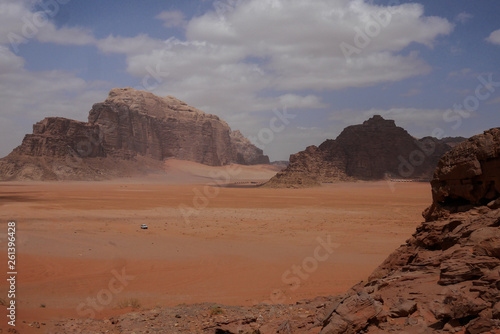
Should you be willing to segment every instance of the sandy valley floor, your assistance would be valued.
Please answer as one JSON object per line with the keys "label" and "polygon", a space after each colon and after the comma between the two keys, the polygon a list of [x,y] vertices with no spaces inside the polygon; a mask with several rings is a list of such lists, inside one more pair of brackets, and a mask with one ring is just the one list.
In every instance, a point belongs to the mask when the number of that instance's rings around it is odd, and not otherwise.
{"label": "sandy valley floor", "polygon": [[[129,310],[121,308],[131,300],[137,300],[142,307],[169,306],[201,302],[248,305],[273,301],[290,303],[301,299],[341,293],[367,276],[391,252],[408,238],[422,219],[421,212],[431,202],[429,185],[425,183],[351,183],[329,184],[320,188],[304,189],[224,188],[214,186],[214,173],[222,181],[254,180],[267,179],[276,172],[260,167],[237,170],[202,167],[192,164],[187,168],[171,163],[172,179],[129,180],[109,182],[35,183],[0,183],[0,219],[2,228],[0,246],[3,250],[2,261],[6,263],[6,241],[7,221],[17,221],[17,322],[24,326],[35,321],[41,322],[60,317],[103,317]],[[7,284],[4,279],[0,283],[0,298],[7,300]],[[150,229],[140,230],[140,224],[147,224]],[[0,328],[6,328],[3,318]]]}

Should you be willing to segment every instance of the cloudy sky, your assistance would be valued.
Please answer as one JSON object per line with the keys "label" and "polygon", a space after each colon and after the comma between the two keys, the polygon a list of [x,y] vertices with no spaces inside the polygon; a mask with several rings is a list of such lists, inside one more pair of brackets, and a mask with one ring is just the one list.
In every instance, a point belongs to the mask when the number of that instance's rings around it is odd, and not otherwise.
{"label": "cloudy sky", "polygon": [[32,132],[32,124],[48,116],[61,116],[85,121],[93,103],[103,101],[112,87],[134,87],[162,96],[171,95],[207,112],[220,116],[234,129],[239,129],[274,160],[282,160],[310,145],[317,145],[328,138],[335,138],[345,126],[360,123],[375,113],[394,120],[415,136],[469,136],[500,125],[500,0],[422,0],[418,1],[378,0],[113,0],[0,0],[0,156],[6,155],[21,142],[24,134]]}

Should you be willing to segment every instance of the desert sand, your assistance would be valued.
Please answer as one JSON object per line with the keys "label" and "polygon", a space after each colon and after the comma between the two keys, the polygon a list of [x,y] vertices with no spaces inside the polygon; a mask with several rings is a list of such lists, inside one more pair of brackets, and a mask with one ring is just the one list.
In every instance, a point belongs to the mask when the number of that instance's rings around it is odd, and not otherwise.
{"label": "desert sand", "polygon": [[[238,305],[252,305],[263,302],[292,303],[302,299],[341,293],[368,276],[391,252],[408,238],[422,219],[421,212],[431,202],[430,187],[427,183],[357,182],[326,184],[319,188],[299,189],[269,189],[242,186],[257,184],[271,177],[277,171],[269,166],[243,166],[211,167],[171,160],[166,167],[169,176],[99,182],[8,182],[0,184],[1,224],[6,231],[8,221],[15,220],[17,224],[17,319],[20,329],[30,330],[29,324],[58,318],[105,317],[131,310],[123,307],[126,301],[137,300],[143,308],[205,302]],[[0,296],[5,300],[8,288],[5,280],[0,283]],[[6,250],[6,234],[2,232],[1,247]],[[224,183],[235,183],[243,187],[220,187]],[[140,224],[148,224],[148,230],[140,230]],[[6,321],[2,319],[2,328],[6,328]]]}

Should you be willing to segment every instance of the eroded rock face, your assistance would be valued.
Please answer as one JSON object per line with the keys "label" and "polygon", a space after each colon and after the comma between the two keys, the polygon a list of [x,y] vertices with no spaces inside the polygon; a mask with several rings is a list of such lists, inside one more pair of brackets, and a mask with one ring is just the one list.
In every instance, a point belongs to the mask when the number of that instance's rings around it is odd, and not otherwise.
{"label": "eroded rock face", "polygon": [[270,164],[268,156],[264,155],[262,150],[253,145],[250,140],[243,136],[239,130],[237,130],[230,133],[231,142],[233,147],[233,150],[236,154],[235,161],[240,164],[246,164],[250,165],[261,164]]}
{"label": "eroded rock face", "polygon": [[301,152],[290,156],[290,166],[278,174],[266,185],[270,187],[289,187],[318,185],[322,182],[329,182],[353,180],[357,179],[366,180],[379,180],[388,177],[400,179],[430,179],[439,158],[455,144],[455,140],[451,138],[441,140],[431,137],[427,137],[418,140],[414,138],[404,129],[396,126],[394,120],[385,120],[380,116],[376,115],[362,124],[346,127],[335,140],[327,140],[318,147],[312,146]]}
{"label": "eroded rock face", "polygon": [[103,144],[106,150],[110,155],[128,158],[137,155],[148,156],[154,159],[161,160],[171,157],[216,166],[224,165],[236,160],[231,142],[229,126],[216,116],[207,114],[172,97],[160,98],[150,93],[129,88],[112,89],[106,102],[95,104],[89,114],[89,123],[99,125],[103,136]]}
{"label": "eroded rock face", "polygon": [[[360,328],[366,333],[396,332],[415,333],[439,333],[465,331],[469,333],[481,333],[500,328],[500,320],[493,316],[493,310],[500,297],[500,258],[497,252],[500,246],[500,210],[491,210],[486,207],[478,207],[467,213],[452,214],[448,219],[423,223],[411,239],[387,258],[382,265],[373,272],[367,282],[360,283],[345,295],[326,320],[326,324],[321,333],[357,333]],[[347,303],[351,305],[351,313],[365,315],[352,321],[340,306]],[[484,331],[477,332],[475,328],[480,325]]]}
{"label": "eroded rock face", "polygon": [[37,157],[64,157],[68,155],[68,152],[76,152],[80,155],[84,155],[90,157],[105,157],[104,149],[100,143],[99,138],[100,131],[99,126],[63,118],[45,118],[45,119],[33,125],[33,134],[26,135],[21,146],[17,147],[14,151],[16,154]]}
{"label": "eroded rock face", "polygon": [[305,150],[290,156],[290,164],[282,171],[277,173],[270,181],[265,184],[266,187],[292,187],[296,188],[318,186],[321,182],[342,181],[353,180],[345,173],[345,156],[343,152],[335,141],[330,140],[323,143],[319,148],[315,146],[309,146]]}
{"label": "eroded rock face", "polygon": [[424,214],[428,221],[454,212],[465,211],[474,206],[485,205],[499,197],[500,191],[500,127],[483,132],[484,134],[475,136],[462,143],[443,156],[434,172],[434,176],[431,182],[432,186],[433,203]]}
{"label": "eroded rock face", "polygon": [[[61,118],[47,118],[33,126],[33,134],[26,135],[22,144],[7,157],[0,161],[0,179],[10,180],[27,178],[36,180],[46,178],[42,175],[56,175],[48,179],[73,179],[71,166],[63,167],[64,172],[54,173],[52,165],[64,166],[68,159],[79,159],[78,169],[94,158],[103,158],[115,161],[123,160],[125,164],[145,158],[155,161],[161,161],[172,157],[213,166],[219,166],[232,163],[247,164],[269,164],[269,158],[238,131],[232,132],[227,123],[214,115],[207,114],[171,96],[161,98],[150,93],[129,88],[112,89],[104,102],[95,104],[89,114],[87,123]],[[111,171],[102,169],[113,165],[100,162],[92,164],[98,175],[116,175]],[[77,173],[79,179],[88,173]],[[37,171],[29,178],[29,170]],[[95,175],[94,170],[88,175]]]}
{"label": "eroded rock face", "polygon": [[[432,182],[434,205],[443,205],[442,210],[447,210],[447,214],[434,219],[428,214],[429,219],[418,227],[415,234],[402,246],[393,253],[372,273],[367,282],[362,282],[353,288],[331,309],[321,333],[358,333],[360,329],[365,333],[385,333],[389,332],[412,333],[445,333],[449,332],[472,333],[500,332],[499,303],[500,295],[500,193],[497,188],[500,171],[499,145],[500,129],[492,129],[457,146],[440,160]],[[453,212],[447,207],[459,198],[468,202],[461,212]],[[349,306],[350,312],[346,314],[344,304]],[[349,314],[363,315],[353,319]]]}

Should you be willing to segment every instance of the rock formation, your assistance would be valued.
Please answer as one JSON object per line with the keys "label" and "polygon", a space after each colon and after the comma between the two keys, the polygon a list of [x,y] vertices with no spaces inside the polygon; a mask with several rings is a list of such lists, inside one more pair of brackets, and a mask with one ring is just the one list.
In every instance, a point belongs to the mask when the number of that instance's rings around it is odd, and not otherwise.
{"label": "rock formation", "polygon": [[277,173],[269,182],[264,185],[267,187],[310,187],[320,185],[320,182],[327,182],[335,180],[340,181],[348,181],[354,179],[349,177],[345,171],[345,154],[336,147],[332,149],[325,149],[326,145],[330,147],[338,145],[334,140],[323,142],[324,147],[308,146],[306,150],[290,156],[290,164],[282,171]]}
{"label": "rock formation", "polygon": [[266,186],[273,187],[288,187],[317,185],[323,182],[343,181],[356,179],[367,180],[374,180],[383,179],[388,176],[395,178],[430,179],[439,158],[457,142],[452,138],[441,140],[429,137],[418,140],[414,138],[404,129],[396,126],[394,121],[384,119],[380,116],[376,115],[360,125],[355,125],[345,128],[335,140],[327,140],[318,147],[310,146],[306,150],[290,156],[290,164],[287,169],[277,174]]}
{"label": "rock formation", "polygon": [[243,136],[239,130],[237,130],[230,133],[231,142],[233,146],[233,151],[236,152],[236,162],[240,164],[246,164],[250,165],[261,164],[270,164],[268,156],[264,155],[262,150],[254,146],[250,141],[250,140]]}
{"label": "rock formation", "polygon": [[[353,288],[333,305],[324,323],[323,334],[346,333],[384,333],[388,332],[411,333],[436,333],[457,332],[474,334],[500,330],[500,196],[499,187],[500,165],[500,127],[474,137],[457,146],[440,160],[432,181],[433,202],[432,207],[447,211],[435,221],[429,208],[424,213],[427,219],[409,240],[386,259],[372,274],[367,282],[362,282]],[[456,210],[457,205],[462,206],[462,210]]]}
{"label": "rock formation", "polygon": [[[160,98],[150,93],[129,88],[111,90],[106,101],[94,104],[89,114],[87,123],[61,118],[47,118],[33,126],[33,134],[26,135],[21,145],[5,158],[0,160],[0,179],[7,180],[30,178],[35,179],[95,179],[129,174],[123,167],[128,164],[134,170],[146,160],[156,162],[171,158],[192,161],[213,166],[219,166],[232,163],[247,164],[266,164],[270,161],[265,155],[238,131],[232,132],[227,124],[216,116],[205,113],[173,97]],[[119,167],[116,163],[111,164],[123,170],[108,170],[105,161],[123,161]],[[65,166],[65,161],[78,159],[78,166]],[[59,171],[54,170],[53,164],[58,165]]]}
{"label": "rock formation", "polygon": [[106,154],[99,138],[100,134],[100,127],[96,124],[92,124],[61,118],[54,117],[52,118],[46,118],[33,126],[33,134],[26,135],[21,146],[17,147],[13,152],[19,155],[46,157],[64,157],[68,155],[68,151],[73,152],[78,152],[79,156],[92,157],[104,157]]}
{"label": "rock formation", "polygon": [[453,213],[467,210],[474,206],[485,205],[493,199],[499,197],[500,191],[500,129],[496,128],[485,132],[484,134],[472,137],[442,157],[431,181],[433,189],[433,204],[425,213],[426,219],[430,220]]}

